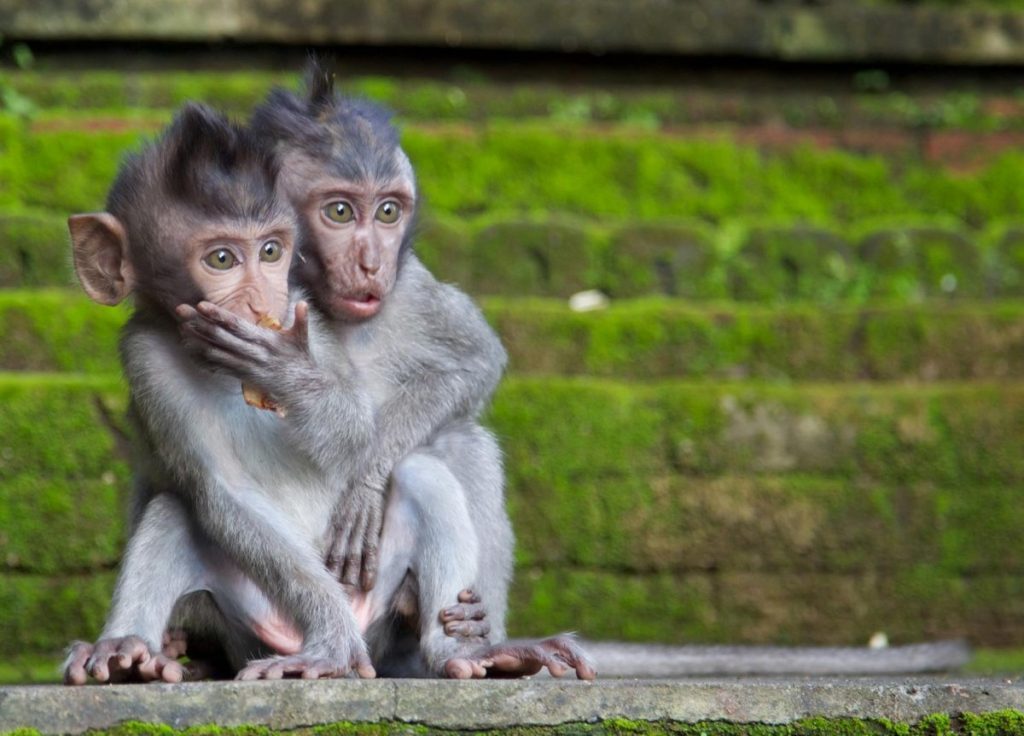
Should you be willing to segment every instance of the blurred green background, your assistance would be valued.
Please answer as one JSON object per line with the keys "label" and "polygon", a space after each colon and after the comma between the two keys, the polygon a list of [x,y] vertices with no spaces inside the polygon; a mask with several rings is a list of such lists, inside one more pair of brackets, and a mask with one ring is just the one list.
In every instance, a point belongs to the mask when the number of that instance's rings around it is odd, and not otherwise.
{"label": "blurred green background", "polygon": [[[233,14],[220,6],[50,2],[0,7],[0,601],[0,681],[53,680],[60,649],[74,637],[95,637],[105,615],[122,545],[129,480],[116,338],[128,311],[93,306],[72,282],[66,215],[100,208],[121,155],[158,131],[187,98],[208,101],[242,119],[273,85],[295,87],[307,47],[334,53],[342,86],[394,107],[422,189],[425,215],[417,248],[434,273],[476,295],[511,354],[511,367],[488,416],[506,451],[509,505],[519,541],[510,622],[516,636],[572,629],[589,638],[641,641],[862,644],[881,630],[895,643],[965,635],[979,650],[975,670],[1020,675],[1024,664],[1024,112],[1024,2],[632,2],[611,13],[586,0],[553,14],[540,1],[478,3],[473,14],[456,2],[305,3],[296,9],[270,0]],[[605,309],[570,310],[568,297],[592,288],[610,298]]]}

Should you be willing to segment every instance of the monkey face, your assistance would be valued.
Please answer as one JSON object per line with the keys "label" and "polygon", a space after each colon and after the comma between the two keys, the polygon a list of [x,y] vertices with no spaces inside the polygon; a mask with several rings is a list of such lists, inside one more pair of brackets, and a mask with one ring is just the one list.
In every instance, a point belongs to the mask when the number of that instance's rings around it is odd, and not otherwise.
{"label": "monkey face", "polygon": [[354,181],[331,175],[323,168],[307,159],[286,166],[282,184],[301,217],[309,240],[309,247],[303,251],[304,260],[299,275],[311,291],[319,307],[334,319],[344,321],[362,321],[375,315],[395,285],[402,248],[415,209],[415,192],[410,175],[382,182],[362,180]]}
{"label": "monkey face", "polygon": [[218,305],[243,319],[256,323],[268,316],[280,321],[284,321],[288,308],[288,275],[294,249],[294,228],[290,222],[280,220],[269,223],[222,221],[196,229],[186,245],[186,263],[190,276],[206,300]]}

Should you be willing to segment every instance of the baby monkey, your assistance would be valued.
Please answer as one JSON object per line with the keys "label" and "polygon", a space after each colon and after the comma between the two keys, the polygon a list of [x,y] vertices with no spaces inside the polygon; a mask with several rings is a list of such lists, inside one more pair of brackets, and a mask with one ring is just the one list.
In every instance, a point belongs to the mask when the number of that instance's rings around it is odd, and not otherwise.
{"label": "baby monkey", "polygon": [[[295,247],[296,227],[292,209],[276,197],[277,160],[245,131],[203,105],[187,104],[159,140],[126,159],[109,193],[106,211],[69,218],[76,272],[86,293],[97,302],[113,306],[133,294],[135,309],[120,338],[121,359],[130,391],[130,415],[136,427],[135,502],[132,529],[106,625],[97,644],[75,644],[64,667],[67,682],[82,683],[88,674],[102,681],[123,677],[174,681],[185,675],[180,664],[160,650],[174,609],[191,613],[187,630],[206,629],[224,650],[230,665],[244,676],[271,676],[279,670],[300,672],[306,677],[375,674],[345,592],[323,565],[321,545],[325,522],[338,497],[338,479],[326,476],[295,443],[288,424],[274,413],[247,406],[238,380],[215,372],[184,349],[179,331],[180,316],[218,308],[277,340],[278,349],[307,354],[332,348],[310,339],[306,305],[289,301],[288,274]],[[277,332],[256,325],[270,320],[285,326]],[[344,366],[340,356],[323,356],[325,365]],[[268,656],[250,661],[253,651]]]}

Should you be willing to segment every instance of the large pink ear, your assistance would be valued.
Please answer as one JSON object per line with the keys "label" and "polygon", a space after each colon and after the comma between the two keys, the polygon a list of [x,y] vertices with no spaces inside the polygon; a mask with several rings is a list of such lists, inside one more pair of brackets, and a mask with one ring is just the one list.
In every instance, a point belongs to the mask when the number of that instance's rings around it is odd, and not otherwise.
{"label": "large pink ear", "polygon": [[117,218],[106,212],[71,215],[68,224],[72,242],[74,266],[79,280],[86,294],[97,303],[112,306],[118,304],[130,294],[134,286],[134,273],[127,256],[127,236],[124,227]]}

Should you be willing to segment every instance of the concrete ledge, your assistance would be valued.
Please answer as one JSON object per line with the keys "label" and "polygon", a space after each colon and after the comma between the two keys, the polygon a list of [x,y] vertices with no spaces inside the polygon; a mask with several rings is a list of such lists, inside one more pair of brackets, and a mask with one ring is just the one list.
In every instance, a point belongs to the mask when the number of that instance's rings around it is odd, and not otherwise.
{"label": "concrete ledge", "polygon": [[421,680],[226,682],[173,685],[129,685],[80,687],[32,686],[0,688],[0,733],[27,726],[46,734],[79,734],[91,729],[107,729],[127,721],[162,724],[177,728],[213,724],[224,727],[257,725],[279,730],[342,722],[397,722],[453,729],[498,729],[515,726],[546,726],[617,719],[690,723],[709,721],[785,724],[811,717],[879,720],[912,724],[932,714],[988,713],[1024,709],[1024,686],[1009,682],[975,678],[833,679],[799,679],[633,680],[600,680],[593,684],[574,681],[539,680],[467,682]]}
{"label": "concrete ledge", "polygon": [[395,0],[385,3],[367,3],[360,0],[261,0],[257,2],[238,0],[165,2],[108,0],[69,3],[62,0],[0,0],[0,30],[6,38],[30,40],[90,40],[237,41],[297,44],[339,44],[400,45],[563,51],[720,55],[801,60],[885,60],[939,63],[1024,63],[1024,14],[1010,11],[864,5],[858,2],[833,3],[820,7],[768,5],[747,0],[693,0],[684,3],[659,0],[520,0],[514,3],[494,0]]}

